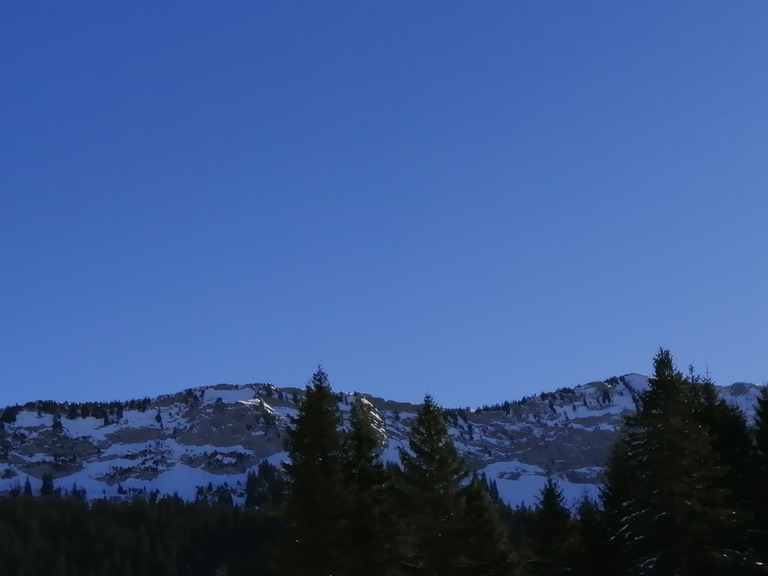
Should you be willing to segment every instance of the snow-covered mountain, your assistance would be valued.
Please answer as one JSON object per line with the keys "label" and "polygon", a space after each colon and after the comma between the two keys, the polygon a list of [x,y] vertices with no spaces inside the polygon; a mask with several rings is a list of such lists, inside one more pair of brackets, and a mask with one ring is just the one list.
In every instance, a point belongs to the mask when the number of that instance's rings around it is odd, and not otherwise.
{"label": "snow-covered mountain", "polygon": [[[89,498],[130,498],[138,494],[175,494],[190,500],[219,487],[232,493],[235,502],[244,502],[246,475],[264,459],[278,466],[286,457],[282,443],[291,416],[295,415],[304,390],[293,388],[278,388],[270,384],[228,385],[224,384],[136,401],[105,404],[77,404],[37,402],[4,410],[0,432],[0,493],[22,488],[28,480],[34,493],[40,491],[44,474],[53,476],[55,486],[63,491],[84,490]],[[624,415],[634,412],[636,395],[648,386],[647,377],[635,373],[486,407],[446,409],[446,418],[452,438],[472,469],[495,481],[502,498],[513,505],[533,503],[548,474],[556,477],[568,502],[573,504],[585,494],[596,497],[607,455]],[[389,439],[382,457],[395,462],[418,406],[407,403],[367,397],[380,413]],[[759,386],[740,383],[719,388],[721,396],[752,418]],[[340,408],[346,420],[355,398],[353,394],[338,394]]]}

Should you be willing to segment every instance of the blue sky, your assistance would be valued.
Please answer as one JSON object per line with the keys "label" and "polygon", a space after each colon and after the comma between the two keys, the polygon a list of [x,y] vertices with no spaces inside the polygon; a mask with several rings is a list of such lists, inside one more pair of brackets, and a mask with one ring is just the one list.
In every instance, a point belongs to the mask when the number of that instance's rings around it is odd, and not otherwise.
{"label": "blue sky", "polygon": [[768,228],[768,4],[629,2],[131,2],[28,2],[0,3],[0,405],[31,400],[127,399],[223,382],[303,386],[321,362],[336,388],[415,402],[428,392],[446,406],[476,406],[634,371],[648,373],[659,345],[670,349],[683,369],[691,362],[720,384],[768,381]]}

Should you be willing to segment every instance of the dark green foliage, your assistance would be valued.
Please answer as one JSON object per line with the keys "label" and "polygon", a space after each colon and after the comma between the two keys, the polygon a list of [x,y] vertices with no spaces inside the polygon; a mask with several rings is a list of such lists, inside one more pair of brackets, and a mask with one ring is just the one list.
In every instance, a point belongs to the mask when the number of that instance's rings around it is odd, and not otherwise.
{"label": "dark green foliage", "polygon": [[344,527],[345,574],[385,575],[393,573],[399,562],[397,552],[398,532],[391,500],[390,477],[380,459],[380,454],[386,439],[381,418],[372,404],[359,396],[351,409],[350,428],[345,440],[345,449],[343,467],[343,476],[348,498],[347,522]]}
{"label": "dark green foliage", "polygon": [[163,498],[152,504],[141,499],[127,504],[97,500],[90,505],[75,498],[40,499],[27,497],[2,497],[0,501],[0,569],[2,573],[17,576],[38,576],[42,574],[56,576],[152,576],[158,574],[175,574],[181,576],[215,576],[223,568],[229,576],[267,576],[273,574],[263,567],[261,559],[276,530],[275,520],[260,512],[228,507],[185,503],[177,498]]}
{"label": "dark green foliage", "polygon": [[625,525],[625,518],[630,515],[630,504],[633,498],[634,484],[630,462],[631,458],[627,446],[620,437],[614,444],[605,467],[605,480],[600,492],[600,501],[602,505],[602,521],[605,531],[609,536],[604,552],[616,567],[626,567],[627,560],[623,544],[623,529]]}
{"label": "dark green foliage", "polygon": [[[92,417],[103,420],[109,416],[114,417],[118,419],[122,418],[125,405],[123,402],[115,401],[110,402],[85,402],[81,403],[73,402],[61,405],[57,403],[43,403],[42,410],[56,416],[62,413],[66,410],[66,417],[71,420],[81,417],[83,418]],[[136,400],[131,400],[129,405],[131,410],[136,408]],[[146,397],[142,402],[148,405],[150,400]],[[41,409],[40,403],[38,403],[38,410]]]}
{"label": "dark green foliage", "polygon": [[379,575],[394,574],[399,565],[397,530],[391,498],[390,476],[378,457],[386,437],[383,431],[383,424],[374,407],[365,399],[357,398],[351,410],[349,432],[340,432],[339,396],[333,393],[324,372],[319,368],[307,388],[304,400],[288,434],[286,445],[291,461],[285,467],[289,478],[288,495],[285,511],[285,532],[273,556],[274,565],[291,574],[332,574],[336,576],[364,574]]}
{"label": "dark green foliage", "polygon": [[[471,431],[466,411],[443,412],[428,395],[411,425],[407,449],[401,451],[402,468],[379,460],[384,438],[376,408],[360,397],[354,403],[345,429],[337,404],[350,396],[334,394],[322,369],[314,373],[285,440],[290,459],[283,472],[265,460],[247,478],[245,508],[233,508],[230,490],[203,489],[194,504],[154,494],[130,503],[84,502],[82,489],[56,489],[52,475],[43,476],[41,495],[65,497],[34,498],[29,479],[13,488],[12,497],[0,498],[0,573],[18,575],[89,576],[177,574],[186,576],[331,575],[336,576],[422,574],[431,576],[568,574],[574,576],[767,574],[758,562],[768,557],[768,388],[762,391],[754,429],[749,429],[741,411],[721,401],[708,379],[677,372],[669,352],[661,350],[655,359],[650,389],[639,397],[637,415],[629,417],[608,461],[601,499],[602,508],[585,498],[572,518],[555,481],[549,478],[534,509],[512,508],[501,502],[494,478],[471,477],[446,428],[446,422]],[[69,404],[70,416],[94,415],[107,420],[121,417],[123,404]],[[25,408],[54,414],[54,426],[68,406],[36,402]],[[581,398],[564,389],[541,398],[571,405]],[[12,422],[16,411],[6,409],[0,422]],[[148,399],[124,407],[147,410]],[[500,409],[508,414],[517,404],[505,403]],[[192,390],[189,401],[199,401]]]}
{"label": "dark green foliage", "polygon": [[19,405],[15,405],[6,407],[0,417],[1,422],[10,424],[16,422],[17,415],[21,408]]}
{"label": "dark green foliage", "polygon": [[245,507],[257,507],[271,510],[284,505],[286,486],[286,479],[279,468],[264,460],[259,464],[257,472],[250,471],[247,476],[246,487],[246,496]]}
{"label": "dark green foliage", "polygon": [[259,492],[257,485],[257,474],[253,471],[249,471],[247,475],[246,484],[246,497],[244,505],[248,508],[259,506],[257,500]]}
{"label": "dark green foliage", "polygon": [[343,483],[343,441],[339,428],[341,421],[336,397],[331,388],[326,373],[319,367],[307,386],[304,400],[299,406],[299,413],[292,421],[285,443],[290,460],[284,467],[289,478],[287,507],[285,511],[286,533],[277,552],[281,564],[287,565],[289,572],[298,576],[305,574],[323,576],[341,573],[342,561],[338,538],[346,522],[347,496]]}
{"label": "dark green foliage", "polygon": [[507,574],[518,561],[512,549],[508,528],[503,522],[498,504],[493,501],[486,482],[474,477],[465,489],[463,518],[458,536],[462,541],[467,543],[464,550],[464,565],[461,574]]}
{"label": "dark green foliage", "polygon": [[675,368],[670,352],[662,349],[654,359],[654,372],[649,389],[640,396],[640,406],[637,414],[629,417],[609,463],[606,489],[603,495],[608,525],[616,530],[615,539],[627,573],[668,575],[707,574],[730,574],[742,564],[743,554],[723,539],[723,535],[737,529],[738,517],[727,503],[729,492],[724,483],[728,469],[716,449],[716,439],[706,421],[707,403],[702,399],[708,392],[686,378]]}
{"label": "dark green foliage", "polygon": [[604,521],[602,512],[596,503],[585,497],[581,501],[576,514],[575,537],[572,551],[570,555],[570,565],[575,576],[613,576],[619,563],[615,555],[611,553],[610,538],[611,534],[607,529]]}
{"label": "dark green foliage", "polygon": [[724,469],[724,478],[723,487],[728,488],[730,500],[734,503],[743,503],[745,496],[742,492],[746,478],[750,473],[750,456],[752,449],[752,442],[746,418],[738,408],[729,404],[718,396],[715,386],[709,379],[693,374],[692,368],[688,380],[694,408],[693,418],[708,429],[711,440],[711,445],[717,456],[718,462]]}
{"label": "dark green foliage", "polygon": [[461,489],[462,482],[469,477],[469,472],[448,434],[442,414],[442,409],[435,404],[431,396],[427,395],[422,406],[418,410],[415,420],[408,433],[408,450],[400,449],[400,457],[403,468],[405,485],[411,491],[428,494],[442,501],[451,503]]}
{"label": "dark green foliage", "polygon": [[456,566],[462,565],[461,548],[456,537],[460,527],[463,504],[462,484],[469,476],[469,472],[449,436],[446,428],[441,409],[434,402],[431,396],[427,395],[415,418],[408,435],[408,450],[400,449],[400,455],[403,471],[401,478],[401,511],[404,516],[404,528],[406,539],[405,555],[409,566],[416,567],[429,574],[447,575],[457,573]]}
{"label": "dark green foliage", "polygon": [[549,477],[541,490],[533,518],[532,529],[530,536],[534,557],[528,564],[529,570],[532,574],[553,575],[567,573],[568,557],[571,541],[571,521],[570,512],[565,504],[562,492],[554,479]]}
{"label": "dark green foliage", "polygon": [[[333,394],[324,371],[318,369],[307,389],[305,398],[289,432],[286,444],[291,461],[286,467],[289,480],[284,533],[274,550],[272,566],[289,574],[384,575],[416,572],[449,576],[453,574],[499,574],[510,568],[508,535],[485,484],[477,480],[468,483],[469,472],[447,433],[443,411],[427,396],[409,433],[409,450],[400,452],[404,470],[382,464],[379,457],[385,438],[380,417],[368,400],[358,397],[351,410],[348,432],[340,433],[339,397]],[[254,490],[256,476],[250,475],[247,492]],[[397,490],[392,485],[392,474],[397,474]]]}
{"label": "dark green foliage", "polygon": [[722,477],[713,484],[713,488],[719,490],[723,496],[722,505],[730,514],[729,521],[713,527],[712,537],[717,541],[719,546],[736,553],[732,555],[733,563],[727,569],[734,571],[754,563],[755,559],[745,536],[745,524],[753,515],[751,469],[752,440],[746,418],[738,408],[719,398],[714,385],[709,379],[694,374],[691,366],[688,379],[694,400],[694,419],[709,431],[711,446],[715,454],[717,463],[723,471]]}
{"label": "dark green foliage", "polygon": [[492,525],[482,533],[469,523],[473,516],[491,520],[495,518],[495,510],[485,492],[478,492],[477,483],[466,484],[470,473],[448,434],[441,408],[427,395],[408,434],[408,450],[400,450],[400,456],[403,469],[400,478],[400,509],[403,519],[405,566],[422,573],[446,576],[477,573],[491,573],[502,568],[507,561],[505,535]]}
{"label": "dark green foliage", "polygon": [[760,473],[768,472],[768,386],[764,386],[760,391],[756,407],[754,436],[755,450],[757,469]]}
{"label": "dark green foliage", "polygon": [[42,401],[38,401],[35,403],[38,414],[43,413],[49,414],[54,416],[58,416],[61,410],[61,407],[59,403],[51,400],[46,400]]}
{"label": "dark green foliage", "polygon": [[42,484],[40,494],[42,496],[52,496],[54,493],[54,487],[53,478],[52,474],[43,474],[42,479]]}
{"label": "dark green foliage", "polygon": [[752,540],[757,551],[764,562],[768,562],[768,411],[768,387],[763,387],[757,402],[754,431],[753,474],[750,484],[751,488],[751,501],[754,517],[750,524]]}

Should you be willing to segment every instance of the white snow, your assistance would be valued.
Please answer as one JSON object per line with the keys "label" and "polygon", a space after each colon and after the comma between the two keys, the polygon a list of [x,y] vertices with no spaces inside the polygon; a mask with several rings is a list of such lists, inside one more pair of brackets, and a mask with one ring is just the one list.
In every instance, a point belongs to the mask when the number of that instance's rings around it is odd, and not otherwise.
{"label": "white snow", "polygon": [[[539,495],[547,480],[547,475],[541,467],[514,460],[506,462],[498,462],[490,465],[477,472],[485,472],[488,481],[495,480],[501,499],[513,507],[521,505],[532,507],[536,505]],[[583,483],[574,483],[555,475],[553,477],[562,491],[565,505],[574,509],[585,496],[596,501],[599,494],[599,486],[595,484]]]}
{"label": "white snow", "polygon": [[233,404],[238,402],[251,400],[256,397],[255,391],[249,387],[243,387],[245,388],[223,389],[208,388],[205,392],[203,402],[206,404],[211,404],[220,401],[226,404]]}
{"label": "white snow", "polygon": [[[270,406],[253,385],[238,387],[206,388],[202,404],[196,409],[188,403],[181,402],[165,405],[172,397],[163,397],[161,410],[151,405],[145,412],[124,409],[123,418],[105,425],[103,419],[91,417],[71,420],[62,415],[63,441],[79,447],[88,439],[96,449],[70,468],[83,464],[83,469],[54,481],[55,486],[70,491],[74,484],[87,490],[89,497],[118,497],[118,483],[129,492],[126,498],[132,497],[131,490],[177,493],[183,498],[194,499],[199,486],[245,483],[248,467],[264,456],[273,465],[279,466],[289,458],[285,451],[268,454],[271,449],[280,450],[279,433],[299,411],[295,406]],[[536,443],[560,442],[563,453],[581,448],[593,430],[616,431],[622,416],[635,411],[634,395],[648,388],[648,378],[638,374],[628,374],[619,379],[621,383],[612,386],[599,382],[576,386],[574,396],[566,391],[527,399],[525,403],[513,403],[511,414],[469,410],[474,430],[470,440],[468,424],[463,421],[449,429],[455,444],[491,480],[495,480],[501,497],[512,505],[534,506],[547,477],[546,468],[520,460],[531,450],[531,459],[535,462]],[[418,408],[405,406],[400,410],[383,410],[378,425],[387,430],[387,444],[380,453],[383,462],[399,462],[399,448],[407,446],[406,434]],[[0,493],[24,486],[27,475],[21,472],[22,462],[38,464],[55,461],[42,445],[31,448],[36,452],[28,456],[21,448],[9,454],[9,463],[0,464]],[[597,464],[578,469],[570,469],[554,476],[563,492],[567,506],[575,506],[585,493],[595,500],[598,495],[598,484],[571,482],[566,478],[598,478],[601,468]],[[277,430],[264,428],[257,415],[244,410],[234,411],[241,435],[246,422],[249,432],[229,441],[217,407],[212,407],[217,402],[229,406],[237,404],[258,407],[275,415]],[[54,425],[54,417],[31,410],[19,410],[16,422],[5,426],[8,434],[22,434],[25,442],[38,441]],[[751,415],[760,387],[748,384],[735,384],[720,390],[721,396]],[[346,394],[339,405],[347,421],[352,404],[357,400],[367,408],[374,408],[369,400]],[[198,445],[181,443],[191,433],[201,433],[194,440],[206,443]],[[208,464],[228,472],[239,470],[228,474],[205,471]],[[215,414],[216,435],[205,439],[210,427]],[[33,491],[38,492],[42,481],[29,477]],[[490,462],[502,456],[519,458],[510,461]],[[611,400],[602,404],[606,388]],[[224,446],[210,445],[212,441],[233,444]],[[132,441],[139,438],[152,438],[147,441]],[[120,444],[121,437],[131,441]],[[156,419],[159,412],[163,427]]]}

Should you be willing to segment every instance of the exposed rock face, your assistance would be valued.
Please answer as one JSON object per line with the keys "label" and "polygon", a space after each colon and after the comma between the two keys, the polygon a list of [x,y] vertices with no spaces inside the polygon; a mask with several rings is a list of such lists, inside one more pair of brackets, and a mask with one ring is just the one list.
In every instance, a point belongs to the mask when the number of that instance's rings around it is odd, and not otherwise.
{"label": "exposed rock face", "polygon": [[[9,413],[0,436],[0,493],[21,488],[29,477],[34,492],[40,489],[42,475],[51,473],[61,490],[84,489],[89,497],[127,498],[156,491],[192,499],[205,487],[223,487],[232,493],[236,502],[243,500],[246,475],[265,459],[277,465],[285,458],[281,441],[303,395],[301,388],[278,388],[269,384],[238,385],[218,385],[129,403],[81,405],[34,402]],[[636,373],[477,409],[446,409],[445,415],[452,437],[472,469],[495,481],[502,497],[512,504],[532,504],[548,473],[556,477],[570,503],[587,494],[596,496],[606,458],[624,415],[634,412],[636,395],[648,386],[647,378]],[[382,418],[388,440],[382,458],[396,462],[417,407],[411,404],[368,397]],[[719,389],[722,396],[752,417],[759,386],[740,383]],[[339,407],[346,420],[355,396],[339,393]]]}

